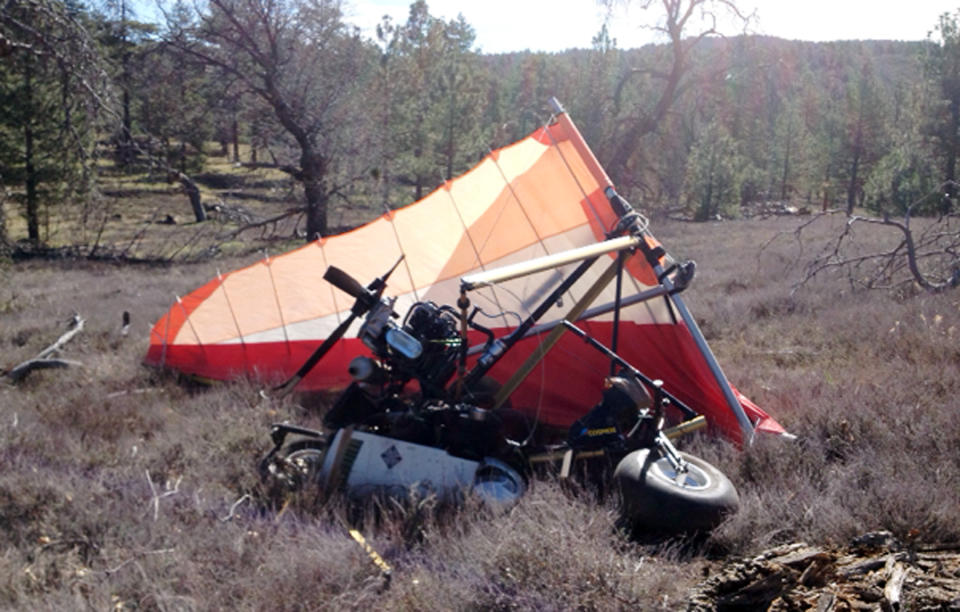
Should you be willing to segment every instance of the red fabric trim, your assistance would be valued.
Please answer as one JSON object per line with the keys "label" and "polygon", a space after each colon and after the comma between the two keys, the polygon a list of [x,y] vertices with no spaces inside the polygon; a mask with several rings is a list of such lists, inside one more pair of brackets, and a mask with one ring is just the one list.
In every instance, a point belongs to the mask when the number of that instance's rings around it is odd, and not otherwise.
{"label": "red fabric trim", "polygon": [[166,314],[155,323],[151,331],[150,338],[151,350],[154,345],[172,344],[188,316],[195,309],[220,286],[221,282],[219,278],[215,278],[204,285],[193,291],[187,296],[181,299],[181,303],[174,303]]}
{"label": "red fabric trim", "polygon": [[[739,425],[687,329],[681,325],[638,325],[621,321],[619,354],[650,378],[663,380],[665,389],[706,417],[711,427],[732,440],[741,441]],[[511,397],[513,407],[552,425],[567,426],[599,401],[602,379],[609,374],[609,363],[602,354],[572,334],[564,335],[542,363],[537,366]],[[223,380],[249,376],[270,383],[281,382],[293,374],[317,347],[318,341],[281,343],[246,344],[250,360],[245,357],[243,347],[239,344],[207,346],[168,346],[165,365],[193,375]],[[334,389],[349,384],[347,365],[354,356],[370,353],[357,338],[340,341],[299,385],[300,390]],[[522,341],[501,360],[490,374],[503,382],[521,365],[540,340],[533,337]],[[759,407],[738,392],[738,397],[748,417],[762,431],[782,434],[783,428]],[[608,345],[613,323],[590,322],[582,325],[593,336]],[[147,356],[147,363],[158,364],[162,346],[152,345]],[[258,364],[254,369],[246,366],[251,361]],[[497,330],[498,336],[506,330]]]}

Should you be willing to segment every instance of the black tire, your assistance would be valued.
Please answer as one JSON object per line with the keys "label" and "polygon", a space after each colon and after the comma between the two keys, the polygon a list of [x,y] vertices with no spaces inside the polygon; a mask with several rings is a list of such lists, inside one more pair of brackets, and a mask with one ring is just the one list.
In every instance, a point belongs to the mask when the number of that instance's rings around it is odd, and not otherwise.
{"label": "black tire", "polygon": [[301,440],[290,444],[280,450],[270,461],[266,470],[266,478],[270,479],[273,484],[291,492],[299,491],[311,485],[316,485],[326,447],[326,442],[319,440]]}
{"label": "black tire", "polygon": [[620,461],[614,473],[614,479],[621,491],[621,518],[628,527],[635,531],[677,533],[709,530],[716,526],[728,515],[736,511],[739,505],[739,498],[735,488],[726,476],[712,465],[696,456],[680,453],[688,468],[687,473],[678,479],[669,459],[647,449],[642,449],[630,453]]}

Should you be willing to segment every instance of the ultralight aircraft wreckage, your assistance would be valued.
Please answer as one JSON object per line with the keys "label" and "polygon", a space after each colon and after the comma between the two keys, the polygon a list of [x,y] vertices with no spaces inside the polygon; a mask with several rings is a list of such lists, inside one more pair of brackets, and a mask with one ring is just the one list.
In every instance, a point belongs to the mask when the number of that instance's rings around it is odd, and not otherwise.
{"label": "ultralight aircraft wreckage", "polygon": [[[648,222],[620,196],[560,104],[551,99],[555,112],[547,124],[517,143],[492,152],[476,167],[415,203],[344,234],[319,239],[303,247],[217,278],[178,301],[153,327],[146,362],[213,379],[247,377],[286,382],[274,391],[342,389],[324,420],[326,432],[280,423],[271,428],[274,447],[261,463],[262,475],[295,488],[309,484],[358,496],[384,491],[402,494],[416,487],[450,497],[469,487],[488,500],[511,501],[521,495],[533,466],[556,459],[565,475],[578,458],[612,467],[623,494],[624,519],[641,527],[673,530],[707,528],[736,506],[737,494],[724,475],[703,460],[677,451],[670,438],[708,422],[713,431],[745,444],[759,432],[786,435],[784,428],[730,385],[680,296],[695,274],[692,262],[675,263],[649,231]],[[532,443],[533,436],[514,427],[516,413],[569,433],[564,441],[550,448]]]}

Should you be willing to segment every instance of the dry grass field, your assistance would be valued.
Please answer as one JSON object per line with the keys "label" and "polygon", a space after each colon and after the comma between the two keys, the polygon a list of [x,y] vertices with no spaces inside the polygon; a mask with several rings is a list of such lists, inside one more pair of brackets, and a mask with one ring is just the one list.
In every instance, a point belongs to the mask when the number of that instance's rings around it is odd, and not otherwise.
{"label": "dry grass field", "polygon": [[[61,354],[83,366],[35,372],[16,385],[0,383],[0,609],[297,610],[358,608],[403,610],[558,609],[683,609],[690,590],[726,556],[753,554],[771,546],[800,540],[826,546],[841,544],[864,532],[885,529],[910,546],[960,541],[960,293],[902,295],[852,291],[845,277],[818,277],[794,293],[804,258],[837,229],[829,220],[808,235],[802,252],[789,233],[800,220],[784,217],[705,224],[654,222],[653,231],[674,255],[698,261],[698,275],[685,297],[730,380],[797,436],[796,442],[760,438],[743,451],[704,437],[679,442],[722,468],[740,490],[742,508],[706,539],[636,543],[616,531],[614,503],[543,480],[513,509],[499,515],[471,505],[456,511],[435,509],[429,499],[408,508],[389,508],[360,526],[368,541],[394,569],[389,584],[347,531],[346,510],[336,502],[318,507],[308,495],[281,510],[266,496],[257,479],[256,462],[269,445],[268,424],[275,421],[318,422],[293,399],[262,405],[254,385],[241,383],[195,388],[141,365],[150,326],[173,301],[215,275],[251,262],[253,255],[166,266],[34,261],[0,266],[0,370],[11,368],[55,341],[74,312],[85,318],[85,327]],[[121,335],[122,312],[133,320],[129,334]],[[860,237],[866,244],[884,239],[877,233]]]}

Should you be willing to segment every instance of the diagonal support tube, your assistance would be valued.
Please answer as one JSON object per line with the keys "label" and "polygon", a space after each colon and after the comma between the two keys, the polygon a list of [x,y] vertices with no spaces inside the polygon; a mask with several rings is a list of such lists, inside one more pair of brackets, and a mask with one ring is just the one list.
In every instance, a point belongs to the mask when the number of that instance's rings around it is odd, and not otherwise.
{"label": "diagonal support tube", "polygon": [[[546,339],[542,341],[497,393],[494,402],[494,409],[499,408],[507,398],[559,340],[567,328],[562,325],[556,325]],[[589,289],[583,297],[571,309],[563,319],[571,322],[577,320],[594,301],[613,279],[617,273],[619,266],[618,260],[614,260]]]}
{"label": "diagonal support tube", "polygon": [[[668,290],[668,296],[685,324],[714,378],[720,388],[729,407],[738,421],[744,441],[749,444],[753,440],[754,428],[717,361],[692,315],[679,295],[673,292],[674,286],[670,278],[663,274],[663,267],[659,261],[662,250],[659,254],[649,248],[645,240],[638,244],[661,283]],[[608,187],[605,192],[615,210],[621,218],[626,218],[634,211],[628,202],[616,193],[613,187]]]}

